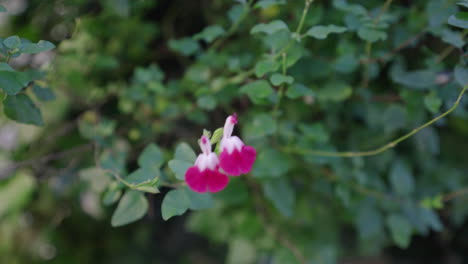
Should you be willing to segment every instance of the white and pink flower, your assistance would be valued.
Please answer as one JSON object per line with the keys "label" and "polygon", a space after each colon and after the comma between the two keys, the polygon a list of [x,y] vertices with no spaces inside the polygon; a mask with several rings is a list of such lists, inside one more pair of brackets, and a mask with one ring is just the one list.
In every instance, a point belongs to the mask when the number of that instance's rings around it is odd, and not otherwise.
{"label": "white and pink flower", "polygon": [[211,147],[211,143],[207,136],[203,135],[199,142],[202,152],[197,158],[194,165],[187,170],[185,174],[185,179],[188,185],[193,191],[201,193],[208,192],[218,192],[222,190],[227,186],[229,179],[227,175],[219,171],[219,166],[220,162],[216,154],[212,152]]}
{"label": "white and pink flower", "polygon": [[227,118],[224,126],[223,137],[221,141],[220,154],[220,166],[228,175],[237,176],[249,173],[251,170],[256,158],[256,150],[251,146],[245,145],[241,139],[236,136],[231,136],[235,125],[238,122],[236,113]]}

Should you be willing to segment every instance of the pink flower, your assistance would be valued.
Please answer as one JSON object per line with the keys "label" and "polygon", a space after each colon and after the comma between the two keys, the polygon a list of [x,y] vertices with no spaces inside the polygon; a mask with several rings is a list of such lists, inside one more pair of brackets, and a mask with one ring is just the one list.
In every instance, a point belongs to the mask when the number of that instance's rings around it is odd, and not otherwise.
{"label": "pink flower", "polygon": [[240,138],[236,136],[231,136],[234,126],[238,122],[236,113],[227,118],[224,126],[224,130],[223,137],[221,141],[220,166],[227,174],[234,176],[238,176],[241,174],[246,174],[250,172],[255,161],[256,157],[256,150],[252,146],[248,146],[244,144]]}
{"label": "pink flower", "polygon": [[216,154],[211,151],[211,143],[207,136],[202,136],[199,143],[201,148],[202,152],[197,158],[194,165],[187,170],[185,174],[185,179],[190,189],[196,192],[203,193],[208,191],[211,192],[217,192],[223,190],[227,185],[229,181],[228,176],[224,174],[219,171],[219,160]]}

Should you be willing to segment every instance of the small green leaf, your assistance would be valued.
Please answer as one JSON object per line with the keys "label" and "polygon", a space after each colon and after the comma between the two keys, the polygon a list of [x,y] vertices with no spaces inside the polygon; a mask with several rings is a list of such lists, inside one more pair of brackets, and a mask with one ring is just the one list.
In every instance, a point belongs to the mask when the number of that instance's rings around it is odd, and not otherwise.
{"label": "small green leaf", "polygon": [[245,85],[240,88],[240,92],[243,93],[247,94],[251,100],[255,103],[261,103],[262,99],[264,99],[271,95],[273,93],[273,89],[272,88],[268,82],[264,80],[259,80],[252,82]]}
{"label": "small green leaf", "polygon": [[294,82],[294,78],[292,76],[280,74],[279,73],[275,73],[270,77],[270,81],[274,86],[278,86],[284,83],[287,84],[291,84]]}
{"label": "small green leaf", "polygon": [[265,59],[257,62],[255,66],[255,73],[258,78],[262,77],[267,73],[276,71],[279,67],[280,65],[281,64],[276,61],[271,59]]}
{"label": "small green leaf", "polygon": [[463,38],[461,33],[459,32],[453,31],[446,29],[442,31],[442,39],[443,41],[452,45],[458,48],[462,48],[465,44],[465,40]]}
{"label": "small green leaf", "polygon": [[414,190],[414,181],[413,176],[410,170],[406,164],[400,160],[398,160],[393,163],[390,173],[390,180],[393,190],[398,194],[404,196],[410,195]]}
{"label": "small green leaf", "polygon": [[387,34],[383,31],[365,26],[363,26],[359,28],[358,32],[358,36],[362,39],[368,41],[372,43],[381,40],[383,41],[387,39]]}
{"label": "small green leaf", "polygon": [[163,154],[157,145],[153,144],[149,144],[143,151],[140,155],[138,159],[138,163],[140,167],[149,169],[153,171],[157,171],[162,165],[164,163],[164,159]]}
{"label": "small green leaf", "polygon": [[387,226],[389,227],[392,239],[400,248],[406,248],[408,247],[411,240],[412,228],[408,220],[402,216],[398,214],[391,214],[387,219]]}
{"label": "small green leaf", "polygon": [[315,26],[309,29],[306,33],[307,36],[310,36],[319,39],[326,39],[330,33],[342,33],[347,31],[347,28],[339,26],[333,25],[334,24],[325,26],[321,25]]}
{"label": "small green leaf", "polygon": [[188,196],[186,192],[182,189],[175,189],[168,192],[164,198],[161,205],[162,219],[167,220],[174,216],[181,215],[189,209],[190,205],[190,201]]}
{"label": "small green leaf", "polygon": [[468,12],[460,12],[456,14],[449,17],[448,22],[450,25],[466,29],[468,29]]}
{"label": "small green leaf", "polygon": [[0,89],[2,89],[6,93],[10,95],[14,95],[18,93],[29,83],[29,80],[28,75],[22,72],[10,71],[8,68],[7,71],[0,71]]}
{"label": "small green leaf", "polygon": [[14,35],[16,36],[11,36],[3,40],[3,43],[7,48],[12,49],[19,48],[21,44],[21,40],[18,36]]}
{"label": "small green leaf", "polygon": [[210,140],[212,145],[213,145],[219,142],[223,136],[224,129],[223,128],[219,128],[215,130]]}
{"label": "small green leaf", "polygon": [[50,101],[55,99],[56,98],[54,93],[53,92],[50,88],[44,88],[36,84],[34,84],[32,88],[32,90],[36,97],[40,100],[44,102]]}
{"label": "small green leaf", "polygon": [[394,82],[414,89],[421,90],[427,89],[436,84],[436,73],[432,70],[416,70],[418,71],[404,72],[392,72],[391,76]]}
{"label": "small green leaf", "polygon": [[454,73],[456,81],[463,87],[467,85],[468,85],[468,68],[460,64],[455,67]]}
{"label": "small green leaf", "polygon": [[156,171],[145,168],[140,168],[128,175],[124,180],[130,184],[132,189],[148,192],[153,193],[158,193],[159,191],[156,185],[159,179],[160,174],[159,169]]}
{"label": "small green leaf", "polygon": [[168,165],[171,170],[175,175],[177,179],[181,180],[185,180],[185,174],[188,168],[192,166],[193,166],[194,163],[181,160],[174,160],[176,159],[169,161]]}
{"label": "small green leaf", "polygon": [[32,54],[43,52],[54,49],[55,47],[55,45],[49,41],[41,40],[37,42],[39,43],[23,43],[22,47],[21,48],[21,53]]}
{"label": "small green leaf", "polygon": [[122,190],[117,188],[110,188],[104,193],[103,200],[103,204],[107,206],[110,205],[111,205],[118,201],[121,196],[122,192]]}
{"label": "small green leaf", "polygon": [[184,161],[186,161],[193,164],[196,158],[197,157],[195,153],[192,149],[187,143],[184,142],[177,145],[174,156],[174,159]]}
{"label": "small green leaf", "polygon": [[200,46],[197,41],[190,38],[181,38],[183,39],[175,40],[173,39],[168,42],[169,46],[172,50],[180,53],[186,56],[194,55],[194,54],[200,50]]}
{"label": "small green leaf", "polygon": [[207,193],[197,193],[192,191],[187,188],[184,188],[184,192],[185,191],[190,202],[189,209],[194,210],[198,210],[212,208],[214,205],[214,201],[212,198],[211,194]]}
{"label": "small green leaf", "polygon": [[340,102],[345,100],[350,97],[352,93],[352,89],[348,84],[341,82],[332,82],[330,83],[329,83],[324,87],[319,90],[317,90],[317,96],[319,100],[326,101]]}
{"label": "small green leaf", "polygon": [[201,108],[207,110],[211,110],[215,109],[217,104],[216,100],[213,96],[209,95],[202,95],[204,96],[200,96],[197,100],[197,105]]}
{"label": "small green leaf", "polygon": [[17,95],[11,95],[7,97],[3,103],[4,105],[4,112],[6,116],[12,119],[21,123],[30,124],[41,126],[43,125],[43,121],[42,116],[40,111],[33,102],[27,95],[23,94]]}
{"label": "small green leaf", "polygon": [[13,72],[15,71],[11,66],[4,62],[1,62],[0,65],[0,71],[4,71]]}
{"label": "small green leaf", "polygon": [[299,83],[296,83],[291,86],[289,86],[286,92],[286,96],[291,99],[296,99],[303,96],[314,96],[315,94],[312,90],[304,85]]}
{"label": "small green leaf", "polygon": [[255,8],[265,9],[275,5],[284,4],[287,2],[284,0],[260,0],[254,5],[254,9]]}
{"label": "small green leaf", "polygon": [[289,157],[285,154],[276,150],[268,148],[262,151],[257,155],[257,159],[254,165],[253,172],[254,177],[261,178],[277,178],[282,176],[287,173],[291,166],[290,162]]}
{"label": "small green leaf", "polygon": [[434,93],[430,92],[432,93],[430,93],[424,97],[424,103],[426,107],[426,109],[430,111],[431,113],[435,113],[439,112],[440,108],[442,104],[442,100]]}
{"label": "small green leaf", "polygon": [[256,25],[251,29],[250,33],[252,34],[261,33],[265,33],[268,35],[270,35],[276,32],[284,29],[289,30],[287,24],[283,21],[279,20],[275,20],[267,24],[261,23]]}
{"label": "small green leaf", "polygon": [[259,138],[274,134],[276,132],[277,128],[277,127],[276,123],[271,114],[264,113],[260,113],[260,114],[255,115],[251,123],[248,124],[246,128],[246,134],[251,138]]}
{"label": "small green leaf", "polygon": [[279,178],[281,179],[270,180],[262,184],[265,195],[273,204],[277,210],[281,212],[284,216],[288,217],[292,217],[294,214],[295,197],[295,193],[293,188],[287,180],[283,178]]}
{"label": "small green leaf", "polygon": [[146,213],[148,209],[148,202],[143,193],[137,191],[129,190],[124,194],[119,203],[112,217],[111,221],[111,225],[114,227],[122,226],[138,220],[142,218]]}
{"label": "small green leaf", "polygon": [[225,34],[225,30],[219,25],[212,25],[207,27],[206,26],[203,31],[193,36],[195,37],[192,37],[196,40],[200,40],[201,39],[208,43],[210,43],[217,38]]}

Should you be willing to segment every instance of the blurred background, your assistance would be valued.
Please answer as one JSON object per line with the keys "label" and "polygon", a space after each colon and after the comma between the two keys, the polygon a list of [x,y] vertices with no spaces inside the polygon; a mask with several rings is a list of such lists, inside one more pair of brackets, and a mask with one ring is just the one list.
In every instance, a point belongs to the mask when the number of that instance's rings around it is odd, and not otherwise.
{"label": "blurred background", "polygon": [[[204,0],[2,0],[7,12],[0,13],[0,36],[17,35],[35,42],[42,39],[55,43],[55,49],[37,54],[24,54],[8,62],[16,70],[35,69],[48,73],[42,82],[54,92],[54,101],[36,102],[42,112],[45,125],[40,127],[16,123],[0,114],[0,263],[10,264],[39,263],[228,263],[235,264],[250,263],[273,264],[304,263],[377,264],[390,263],[459,264],[468,263],[468,194],[468,124],[467,99],[463,100],[453,114],[386,153],[368,158],[326,158],[280,152],[277,144],[299,145],[308,148],[335,150],[365,150],[384,144],[450,108],[458,95],[460,87],[453,77],[453,68],[466,62],[466,32],[446,24],[449,16],[458,12],[457,1],[443,0],[347,1],[365,8],[370,17],[377,17],[383,5],[389,4],[381,19],[386,36],[370,48],[355,32],[360,23],[351,6],[344,7],[346,1],[313,1],[304,22],[305,29],[317,24],[345,25],[349,32],[322,40],[301,40],[300,54],[287,71],[308,88],[290,91],[282,102],[279,121],[271,118],[273,111],[268,103],[258,103],[238,91],[238,87],[255,79],[250,71],[262,55],[274,52],[277,39],[259,38],[249,33],[254,25],[280,19],[293,31],[299,23],[305,4],[302,0],[266,1],[244,17],[239,15],[246,4],[253,6],[260,1]],[[119,150],[123,155],[116,166],[127,172],[137,168],[137,155],[152,141],[162,149],[166,161],[171,159],[177,142],[186,141],[194,148],[203,128],[214,130],[223,125],[225,116],[237,111],[242,121],[238,129],[246,142],[257,147],[260,154],[251,179],[233,179],[228,189],[216,195],[214,207],[163,220],[161,214],[161,202],[170,188],[160,185],[160,194],[145,194],[150,206],[143,220],[121,227],[113,228],[110,224],[115,205],[105,197],[110,180],[95,170],[95,141],[105,153]],[[191,37],[214,23],[220,25],[230,34],[221,41],[194,42]],[[161,176],[171,179],[171,171],[164,166]],[[280,185],[270,185],[271,177],[281,179]],[[435,80],[422,87],[429,77]]]}

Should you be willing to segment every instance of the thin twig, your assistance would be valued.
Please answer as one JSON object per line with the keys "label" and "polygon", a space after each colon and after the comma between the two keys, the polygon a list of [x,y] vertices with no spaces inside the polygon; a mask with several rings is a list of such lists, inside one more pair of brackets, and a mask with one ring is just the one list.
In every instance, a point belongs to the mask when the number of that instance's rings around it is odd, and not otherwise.
{"label": "thin twig", "polygon": [[12,175],[13,172],[18,169],[23,167],[32,166],[38,164],[46,163],[51,161],[58,160],[67,156],[68,155],[84,151],[92,146],[91,144],[84,144],[65,151],[54,153],[49,154],[44,156],[30,159],[12,164],[5,168],[0,171],[0,180],[5,179]]}
{"label": "thin twig", "polygon": [[376,149],[368,151],[348,152],[340,152],[324,151],[304,149],[299,148],[295,147],[287,147],[283,148],[284,153],[285,152],[306,155],[322,156],[327,157],[352,157],[371,156],[379,154],[389,149],[393,148],[403,141],[409,138],[423,129],[431,125],[442,118],[449,114],[457,108],[464,94],[468,88],[468,85],[466,85],[459,94],[457,99],[451,108],[446,111],[440,115],[434,118],[422,125],[414,129],[410,132],[380,147]]}

